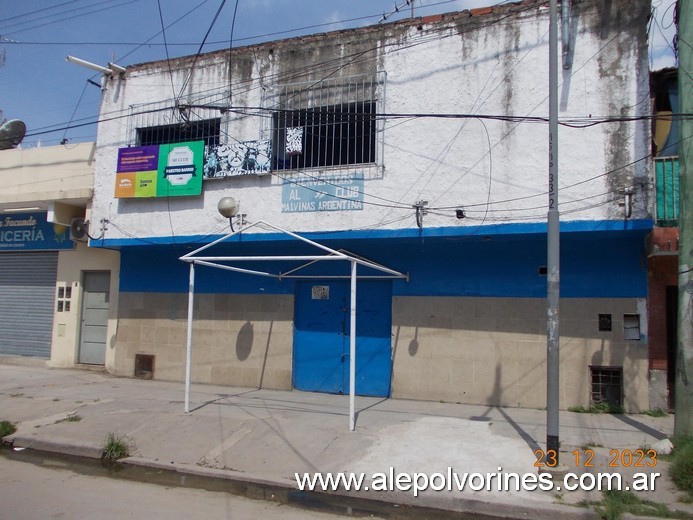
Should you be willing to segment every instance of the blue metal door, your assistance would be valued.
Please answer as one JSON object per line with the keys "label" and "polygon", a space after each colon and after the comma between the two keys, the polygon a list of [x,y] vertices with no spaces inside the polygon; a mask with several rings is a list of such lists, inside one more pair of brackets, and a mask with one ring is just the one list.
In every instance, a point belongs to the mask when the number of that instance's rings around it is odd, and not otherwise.
{"label": "blue metal door", "polygon": [[[294,330],[293,385],[300,390],[333,393],[349,393],[349,346],[350,293],[348,281],[300,282],[296,284]],[[356,393],[362,395],[388,397],[390,390],[391,364],[391,282],[359,281],[357,290]]]}

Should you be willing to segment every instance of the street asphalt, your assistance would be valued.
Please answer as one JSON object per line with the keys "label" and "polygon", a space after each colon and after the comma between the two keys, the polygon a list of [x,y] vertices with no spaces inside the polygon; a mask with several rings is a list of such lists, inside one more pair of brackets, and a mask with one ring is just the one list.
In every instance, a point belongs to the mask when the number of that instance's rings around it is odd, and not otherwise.
{"label": "street asphalt", "polygon": [[[114,377],[101,370],[46,368],[43,362],[0,356],[0,419],[14,423],[18,431],[2,440],[13,449],[25,448],[100,459],[108,434],[122,435],[130,447],[130,456],[123,463],[291,491],[297,489],[295,473],[363,472],[370,487],[384,487],[401,473],[422,482],[436,473],[442,474],[432,480],[434,488],[451,482],[454,490],[425,490],[414,494],[414,481],[407,490],[407,477],[401,477],[399,490],[338,491],[334,493],[401,507],[422,507],[510,518],[597,518],[593,508],[578,505],[583,501],[601,501],[600,491],[497,490],[499,478],[487,474],[531,474],[527,481],[538,478],[538,458],[545,448],[546,411],[541,410],[363,397],[356,397],[356,431],[349,431],[349,396],[192,384],[190,413],[184,413],[184,383]],[[638,456],[673,434],[674,416],[589,414],[560,412],[560,467],[551,475],[560,485],[564,473],[619,472],[630,487],[635,473],[661,473],[655,480],[655,490],[636,492],[641,497],[693,515],[693,504],[685,504],[670,479],[668,462],[646,458],[638,461]],[[492,489],[479,489],[482,476],[471,477],[465,490],[456,490],[453,471],[461,481],[463,474],[481,473]]]}

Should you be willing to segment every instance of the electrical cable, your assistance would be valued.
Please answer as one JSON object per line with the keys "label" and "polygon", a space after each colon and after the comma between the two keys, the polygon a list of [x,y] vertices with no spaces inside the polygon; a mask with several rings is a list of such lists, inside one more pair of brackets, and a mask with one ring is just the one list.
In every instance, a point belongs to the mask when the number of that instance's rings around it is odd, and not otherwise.
{"label": "electrical cable", "polygon": [[65,2],[51,6],[24,13],[7,18],[3,19],[0,19],[0,24],[12,20],[23,17],[30,16],[34,14],[39,13],[53,9],[56,9],[63,6],[80,1],[82,0],[70,0]]}
{"label": "electrical cable", "polygon": [[[208,1],[209,0],[205,0],[199,4],[171,24],[167,27],[170,27],[174,25],[179,21]],[[128,56],[138,48],[147,43],[156,36],[162,32],[160,32],[143,44],[140,45],[129,53],[126,54],[123,58]],[[525,11],[519,11],[510,14],[513,15],[521,14]],[[414,45],[418,45],[424,43],[420,41],[415,43]],[[528,11],[532,8],[526,6],[525,10]],[[444,27],[439,29],[441,31],[448,29]],[[511,15],[507,15],[504,19],[510,16]],[[357,55],[354,59],[355,59],[359,56]],[[29,135],[35,135],[34,133]],[[337,59],[333,61],[338,61]],[[412,46],[408,46],[408,48]],[[494,22],[497,23],[499,22]]]}
{"label": "electrical cable", "polygon": [[[97,13],[101,13],[104,11],[124,6],[141,0],[126,0],[117,5],[101,7],[89,12],[77,14],[73,16],[65,17],[58,20],[55,20],[23,29],[6,31],[2,31],[7,35],[13,35],[30,30],[33,30],[57,23],[66,21]],[[104,3],[108,3],[113,0],[104,0],[104,1],[88,6],[88,8],[94,7]]]}
{"label": "electrical cable", "polygon": [[[85,82],[82,92],[75,107],[68,123],[68,127],[72,122],[80,105],[87,88],[88,82]],[[63,137],[60,144],[67,144],[67,129],[63,132]]]}
{"label": "electrical cable", "polygon": [[173,74],[171,67],[171,63],[167,41],[166,36],[166,29],[164,23],[162,11],[161,6],[161,0],[157,0],[157,4],[161,28],[161,35],[162,33],[165,48],[166,58],[167,65],[171,84],[172,93],[175,98],[176,93],[174,85]]}
{"label": "electrical cable", "polygon": [[236,0],[233,14],[229,40],[229,70],[228,74],[229,78],[229,95],[228,97],[230,106],[232,103],[232,90],[233,92],[232,83],[232,73],[231,52],[233,45],[233,41],[234,31],[237,13],[239,2],[239,0]]}
{"label": "electrical cable", "polygon": [[222,0],[219,7],[216,12],[202,41],[197,52],[194,57],[190,70],[181,88],[177,98],[177,101],[181,99],[183,95],[184,90],[189,82],[191,78],[197,62],[201,54],[206,41],[220,14],[227,0]]}

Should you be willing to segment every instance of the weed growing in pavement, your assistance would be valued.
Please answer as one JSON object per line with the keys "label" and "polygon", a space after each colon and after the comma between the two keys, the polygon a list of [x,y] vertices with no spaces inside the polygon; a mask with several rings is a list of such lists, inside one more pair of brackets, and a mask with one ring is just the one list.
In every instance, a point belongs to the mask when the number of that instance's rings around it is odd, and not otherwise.
{"label": "weed growing in pavement", "polygon": [[15,425],[6,420],[2,420],[1,422],[0,420],[0,438],[4,437],[5,436],[10,435],[16,432],[16,428]]}
{"label": "weed growing in pavement", "polygon": [[569,407],[568,410],[569,411],[577,413],[589,413],[598,414],[602,413],[615,414],[625,414],[625,408],[621,405],[614,405],[604,402],[600,403],[592,403],[589,407],[585,407],[581,405]]}
{"label": "weed growing in pavement", "polygon": [[646,500],[640,498],[630,491],[610,490],[604,490],[602,500],[598,503],[593,503],[597,512],[603,520],[616,520],[622,517],[623,513],[628,513],[638,516],[644,516],[662,518],[689,518],[688,513],[671,511],[665,504],[661,504]]}
{"label": "weed growing in pavement", "polygon": [[73,414],[61,419],[56,421],[55,424],[56,424],[64,422],[78,422],[82,420],[81,416],[77,414]]}
{"label": "weed growing in pavement", "polygon": [[129,446],[126,438],[115,433],[109,433],[106,438],[102,456],[103,459],[109,462],[114,462],[118,460],[129,456]]}
{"label": "weed growing in pavement", "polygon": [[693,437],[673,438],[674,449],[671,455],[671,471],[672,479],[679,489],[688,493],[689,498],[693,499]]}
{"label": "weed growing in pavement", "polygon": [[641,414],[650,416],[651,417],[664,417],[668,415],[666,411],[659,408],[655,408],[655,409],[641,411]]}

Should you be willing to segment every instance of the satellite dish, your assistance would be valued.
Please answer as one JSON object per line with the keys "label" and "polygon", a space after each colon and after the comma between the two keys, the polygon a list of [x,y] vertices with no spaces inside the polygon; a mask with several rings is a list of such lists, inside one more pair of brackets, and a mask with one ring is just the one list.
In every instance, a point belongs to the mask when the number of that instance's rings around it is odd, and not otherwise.
{"label": "satellite dish", "polygon": [[72,218],[70,225],[70,240],[84,240],[88,235],[88,222],[83,218]]}
{"label": "satellite dish", "polygon": [[26,133],[26,126],[23,121],[14,119],[16,120],[9,120],[0,126],[0,150],[12,149],[17,147],[23,139]]}

